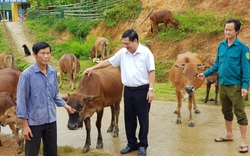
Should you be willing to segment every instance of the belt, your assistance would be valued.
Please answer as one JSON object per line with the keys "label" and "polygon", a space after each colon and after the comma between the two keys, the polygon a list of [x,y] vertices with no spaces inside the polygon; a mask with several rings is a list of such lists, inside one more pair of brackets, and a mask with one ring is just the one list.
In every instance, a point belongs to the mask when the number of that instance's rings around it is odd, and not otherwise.
{"label": "belt", "polygon": [[149,88],[149,84],[145,84],[147,85],[136,86],[138,87],[134,87],[124,86],[127,88],[132,91],[141,90],[148,89]]}

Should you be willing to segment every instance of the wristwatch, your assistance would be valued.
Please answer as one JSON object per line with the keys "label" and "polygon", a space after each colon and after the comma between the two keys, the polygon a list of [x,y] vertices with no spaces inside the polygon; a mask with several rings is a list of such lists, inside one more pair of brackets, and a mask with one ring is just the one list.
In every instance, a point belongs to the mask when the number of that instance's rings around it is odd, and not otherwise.
{"label": "wristwatch", "polygon": [[149,90],[154,92],[156,90],[153,88],[149,88]]}

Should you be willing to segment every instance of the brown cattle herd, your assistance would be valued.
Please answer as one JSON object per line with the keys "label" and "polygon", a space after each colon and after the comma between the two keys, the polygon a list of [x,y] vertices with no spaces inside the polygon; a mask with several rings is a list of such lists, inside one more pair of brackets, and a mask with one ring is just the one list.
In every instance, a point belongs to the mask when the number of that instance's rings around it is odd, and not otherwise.
{"label": "brown cattle herd", "polygon": [[[107,131],[108,132],[113,133],[113,137],[118,137],[119,132],[118,121],[120,110],[120,104],[122,97],[123,86],[121,82],[120,72],[120,68],[108,67],[107,68],[94,71],[89,77],[83,74],[76,92],[65,97],[61,97],[67,102],[67,104],[76,109],[76,113],[72,115],[69,115],[68,125],[68,129],[73,130],[83,127],[83,121],[86,128],[86,139],[83,151],[85,153],[89,151],[91,143],[90,134],[90,119],[94,113],[97,113],[96,125],[98,132],[96,148],[103,148],[103,141],[101,133],[101,124],[103,113],[105,107],[110,107],[112,115],[110,126]],[[207,69],[213,65],[214,61],[214,57],[209,58],[203,63],[197,53],[186,52],[185,53],[179,54],[174,64],[170,70],[168,79],[175,86],[177,101],[177,108],[175,112],[177,115],[176,124],[181,124],[181,113],[182,99],[188,99],[189,120],[188,118],[188,126],[193,127],[195,126],[192,116],[192,109],[194,109],[196,113],[200,113],[195,102],[195,90],[202,86],[205,80],[197,79],[197,74]],[[0,54],[0,125],[9,127],[14,135],[19,148],[17,149],[17,153],[21,153],[23,150],[24,141],[22,135],[22,123],[20,119],[16,117],[16,94],[19,77],[22,72],[20,69],[15,67],[15,57],[11,54]],[[68,73],[70,84],[71,91],[75,89],[76,74],[81,72],[80,62],[74,54],[66,54],[61,57],[58,66],[59,66],[60,80],[59,87],[62,87],[63,75]],[[158,33],[158,24],[163,23],[166,29],[167,24],[171,24],[178,30],[180,23],[172,17],[170,10],[161,10],[150,15],[151,31],[154,35]],[[103,37],[97,37],[92,49],[89,50],[89,58],[95,62],[98,60],[103,60],[110,57],[110,43],[108,39]],[[218,82],[218,75],[216,74],[206,78],[207,90],[204,102],[205,103],[210,100],[209,95],[211,84],[215,83],[216,89],[216,97],[213,99],[215,104],[217,104]],[[32,55],[25,43],[23,47],[26,56]],[[1,134],[0,136],[0,146],[4,146],[4,142],[1,142]]]}

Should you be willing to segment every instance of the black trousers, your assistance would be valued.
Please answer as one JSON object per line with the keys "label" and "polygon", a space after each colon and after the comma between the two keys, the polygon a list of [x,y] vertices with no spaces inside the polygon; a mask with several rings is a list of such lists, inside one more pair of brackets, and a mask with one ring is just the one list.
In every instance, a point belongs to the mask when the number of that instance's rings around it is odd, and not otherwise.
{"label": "black trousers", "polygon": [[[127,145],[132,148],[142,146],[147,148],[148,146],[148,142],[149,122],[149,116],[150,106],[151,104],[146,99],[148,91],[148,87],[141,89],[135,90],[137,89],[130,89],[126,86],[124,89],[124,106],[125,126],[126,134],[128,143]],[[137,123],[137,119],[138,119],[140,127],[138,136],[139,140],[139,142],[138,143],[136,135]]]}
{"label": "black trousers", "polygon": [[41,142],[41,138],[43,142],[43,155],[46,156],[57,156],[57,127],[56,122],[53,122],[51,123],[35,126],[30,126],[33,136],[30,141],[27,141],[26,139],[25,146],[25,156],[38,156],[39,151]]}

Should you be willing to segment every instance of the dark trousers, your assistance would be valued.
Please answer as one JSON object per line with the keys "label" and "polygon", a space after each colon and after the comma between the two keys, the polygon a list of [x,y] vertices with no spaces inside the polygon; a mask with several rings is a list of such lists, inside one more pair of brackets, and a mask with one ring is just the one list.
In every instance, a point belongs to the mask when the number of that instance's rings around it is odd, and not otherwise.
{"label": "dark trousers", "polygon": [[50,123],[36,126],[30,126],[33,136],[30,141],[27,141],[26,139],[25,146],[25,156],[38,156],[39,150],[40,148],[41,138],[43,142],[43,155],[46,156],[57,156],[57,129],[56,122],[52,122],[54,123]]}
{"label": "dark trousers", "polygon": [[[129,147],[137,147],[142,146],[147,148],[148,146],[148,140],[149,122],[149,118],[150,104],[146,99],[148,91],[148,88],[137,90],[131,90],[125,86],[124,91],[124,105],[125,127],[128,144]],[[137,119],[138,119],[140,127],[139,132],[138,139],[139,137],[139,142],[138,144],[136,135],[137,123]]]}

